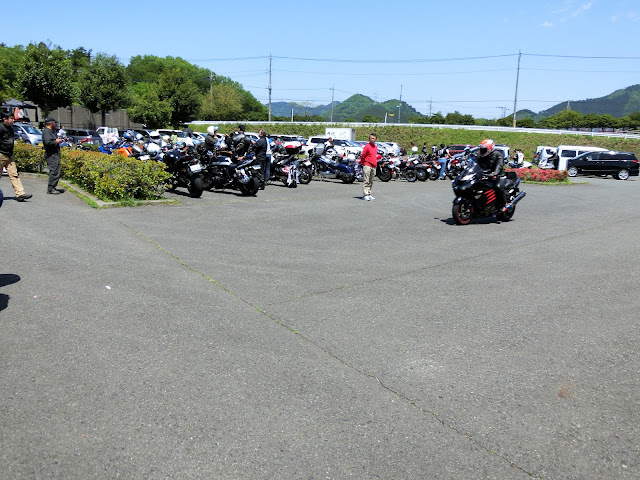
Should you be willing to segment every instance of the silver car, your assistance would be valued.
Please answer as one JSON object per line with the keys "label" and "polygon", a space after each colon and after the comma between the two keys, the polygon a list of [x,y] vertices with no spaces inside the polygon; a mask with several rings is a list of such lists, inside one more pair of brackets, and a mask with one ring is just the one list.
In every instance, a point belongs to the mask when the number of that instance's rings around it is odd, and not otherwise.
{"label": "silver car", "polygon": [[29,124],[14,123],[13,127],[15,135],[27,143],[34,145],[42,145],[42,132],[38,129]]}

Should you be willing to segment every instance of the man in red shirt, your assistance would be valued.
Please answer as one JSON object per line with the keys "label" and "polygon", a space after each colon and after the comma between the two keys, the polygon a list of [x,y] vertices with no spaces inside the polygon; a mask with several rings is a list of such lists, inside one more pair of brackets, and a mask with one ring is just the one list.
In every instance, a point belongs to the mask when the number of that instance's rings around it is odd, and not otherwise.
{"label": "man in red shirt", "polygon": [[364,180],[363,187],[363,199],[369,201],[374,200],[374,198],[371,194],[371,188],[376,173],[377,163],[377,156],[378,152],[376,143],[377,135],[372,132],[369,136],[369,143],[364,146],[360,159],[360,163],[362,167]]}

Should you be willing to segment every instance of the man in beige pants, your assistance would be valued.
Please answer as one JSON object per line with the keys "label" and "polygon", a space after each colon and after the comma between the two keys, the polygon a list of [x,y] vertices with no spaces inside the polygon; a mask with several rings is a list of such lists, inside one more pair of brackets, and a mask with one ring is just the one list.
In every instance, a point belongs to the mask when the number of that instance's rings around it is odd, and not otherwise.
{"label": "man in beige pants", "polygon": [[18,173],[16,164],[13,158],[14,140],[14,134],[12,126],[14,122],[14,115],[2,112],[2,122],[0,125],[0,173],[2,168],[6,168],[18,202],[22,202],[32,197],[32,194],[25,194],[25,192]]}

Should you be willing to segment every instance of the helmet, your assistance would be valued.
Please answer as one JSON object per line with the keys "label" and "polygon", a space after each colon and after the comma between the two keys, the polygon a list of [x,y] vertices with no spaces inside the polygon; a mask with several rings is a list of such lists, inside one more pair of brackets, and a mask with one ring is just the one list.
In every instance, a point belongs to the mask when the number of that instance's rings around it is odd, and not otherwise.
{"label": "helmet", "polygon": [[209,126],[207,129],[207,133],[213,136],[215,135],[219,127],[215,126]]}
{"label": "helmet", "polygon": [[440,148],[445,148],[445,144],[443,143],[441,143],[440,146]]}
{"label": "helmet", "polygon": [[129,141],[133,141],[134,137],[133,132],[132,132],[129,130],[123,134],[123,138]]}
{"label": "helmet", "polygon": [[478,152],[480,157],[484,157],[488,155],[493,151],[495,144],[493,140],[489,139],[483,139],[478,146],[479,148]]}

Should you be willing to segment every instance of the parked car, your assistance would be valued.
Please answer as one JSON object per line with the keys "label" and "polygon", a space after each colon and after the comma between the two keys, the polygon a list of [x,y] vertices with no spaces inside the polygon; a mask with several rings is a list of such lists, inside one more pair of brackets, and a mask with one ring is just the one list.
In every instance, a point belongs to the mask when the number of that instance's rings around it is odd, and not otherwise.
{"label": "parked car", "polygon": [[628,152],[605,151],[603,152],[588,152],[571,159],[567,160],[567,172],[570,177],[574,177],[580,174],[612,175],[615,179],[627,180],[629,176],[638,176],[640,169],[640,163],[634,153]]}
{"label": "parked car", "polygon": [[161,137],[167,136],[171,137],[174,135],[179,139],[177,140],[183,142],[189,146],[193,146],[194,144],[193,140],[183,131],[179,130],[165,129],[159,129],[157,130]]}
{"label": "parked car", "polygon": [[42,131],[36,128],[29,124],[23,123],[14,123],[13,125],[14,135],[25,142],[34,145],[42,145]]}
{"label": "parked car", "polygon": [[95,132],[100,136],[102,143],[109,143],[113,139],[117,140],[120,136],[120,133],[118,129],[113,127],[98,127]]}
{"label": "parked car", "polygon": [[476,145],[466,144],[454,144],[446,147],[449,151],[450,155],[453,155],[464,152],[466,148],[472,148]]}
{"label": "parked car", "polygon": [[557,169],[563,171],[567,169],[567,163],[569,159],[570,159],[588,152],[601,151],[607,151],[607,149],[599,147],[587,146],[565,145],[561,145],[557,147],[558,164]]}
{"label": "parked car", "polygon": [[354,142],[347,140],[338,139],[334,139],[332,142],[336,151],[340,155],[345,156],[349,154],[353,154],[359,157],[362,153],[363,147]]}
{"label": "parked car", "polygon": [[95,130],[85,129],[78,129],[66,128],[67,137],[74,143],[79,143],[83,140],[86,140],[81,143],[88,144],[98,145],[101,143],[101,139]]}

